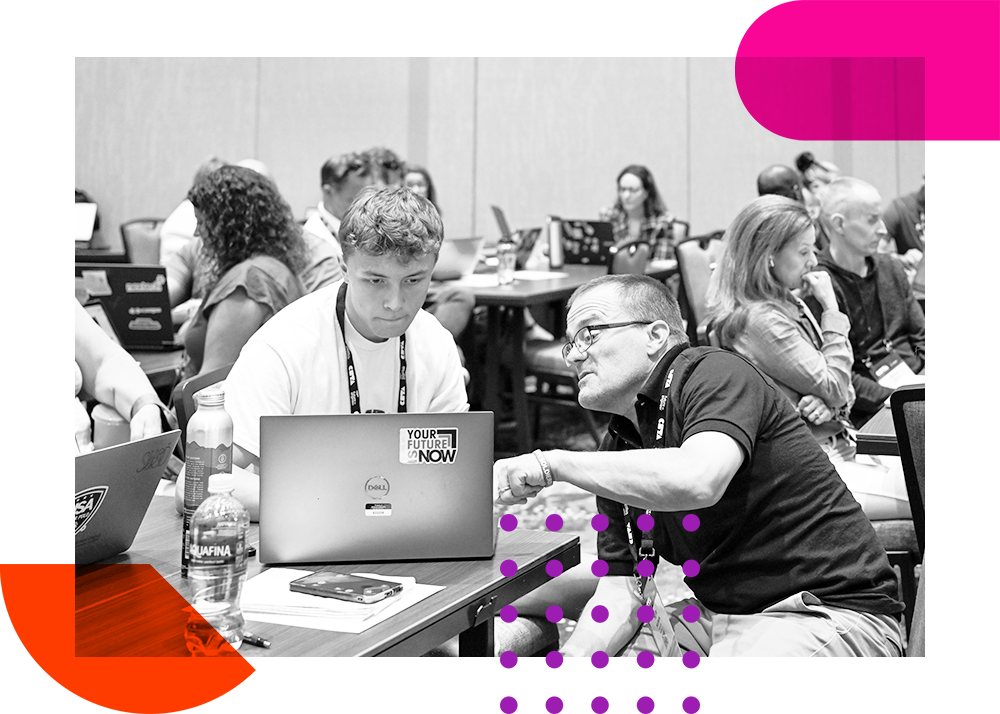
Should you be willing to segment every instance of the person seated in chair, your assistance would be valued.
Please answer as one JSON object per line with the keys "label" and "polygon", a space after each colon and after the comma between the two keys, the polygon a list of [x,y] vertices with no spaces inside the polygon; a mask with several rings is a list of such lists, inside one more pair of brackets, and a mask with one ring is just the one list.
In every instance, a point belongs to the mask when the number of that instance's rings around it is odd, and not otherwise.
{"label": "person seated in chair", "polygon": [[801,177],[795,170],[783,165],[772,165],[759,174],[757,180],[758,196],[771,195],[780,195],[804,204]]}
{"label": "person seated in chair", "polygon": [[[259,495],[260,415],[327,414],[382,412],[456,412],[469,410],[458,352],[451,334],[422,307],[443,236],[441,220],[431,203],[405,188],[377,190],[372,186],[361,193],[345,215],[341,229],[343,280],[293,302],[257,331],[245,345],[226,380],[226,409],[233,418],[236,495],[257,519]],[[357,375],[353,385],[349,373]]]}
{"label": "person seated in chair", "polygon": [[[561,652],[574,656],[652,651],[664,656],[680,656],[684,649],[711,656],[900,656],[902,651],[895,577],[871,525],[788,399],[750,363],[735,353],[711,347],[689,347],[675,298],[663,284],[644,276],[602,276],[578,289],[570,299],[565,359],[579,375],[579,401],[582,407],[614,414],[600,452],[540,451],[495,462],[494,478],[501,503],[522,503],[558,480],[569,483],[597,495],[598,533],[597,590],[585,611],[601,606],[607,617],[582,617]],[[651,578],[660,557],[682,566],[695,597],[665,608]]]}

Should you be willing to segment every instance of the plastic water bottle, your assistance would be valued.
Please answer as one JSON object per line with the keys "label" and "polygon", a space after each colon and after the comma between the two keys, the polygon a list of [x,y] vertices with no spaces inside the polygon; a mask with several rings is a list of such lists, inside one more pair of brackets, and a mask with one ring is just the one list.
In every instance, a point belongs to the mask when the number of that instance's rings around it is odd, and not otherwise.
{"label": "plastic water bottle", "polygon": [[190,522],[196,510],[206,498],[206,493],[211,475],[218,473],[232,473],[233,421],[225,410],[225,394],[222,386],[216,385],[197,392],[198,408],[188,423],[187,434],[183,504],[181,575],[187,577],[190,548]]}
{"label": "plastic water bottle", "polygon": [[516,268],[516,246],[510,236],[502,236],[497,247],[497,253],[498,263],[497,272],[499,285],[507,285],[514,282],[514,276]]}
{"label": "plastic water bottle", "polygon": [[[218,473],[211,476],[209,486],[209,496],[197,509],[191,521],[191,540],[188,579],[191,584],[193,596],[192,603],[200,618],[193,615],[189,620],[186,636],[187,646],[194,656],[212,656],[218,654],[223,645],[223,640],[238,649],[242,641],[244,620],[240,606],[240,596],[247,569],[246,542],[250,519],[246,507],[232,495],[235,485],[232,473]],[[204,627],[202,619],[212,628]]]}
{"label": "plastic water bottle", "polygon": [[564,264],[564,257],[562,239],[561,221],[559,217],[551,215],[546,218],[549,247],[549,266],[551,270],[561,269]]}

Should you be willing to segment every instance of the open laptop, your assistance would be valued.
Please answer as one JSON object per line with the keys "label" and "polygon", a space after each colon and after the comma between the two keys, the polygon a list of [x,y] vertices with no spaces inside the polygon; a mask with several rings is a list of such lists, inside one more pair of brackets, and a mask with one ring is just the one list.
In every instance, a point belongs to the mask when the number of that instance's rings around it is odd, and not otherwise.
{"label": "open laptop", "polygon": [[82,202],[74,203],[74,225],[75,241],[77,245],[82,247],[90,244],[93,236],[98,207],[96,203]]}
{"label": "open laptop", "polygon": [[473,273],[477,265],[483,241],[483,237],[473,237],[469,238],[453,238],[444,240],[441,245],[437,261],[432,276],[433,280],[454,280]]}
{"label": "open laptop", "polygon": [[615,244],[614,230],[610,222],[571,219],[560,219],[564,259],[565,264],[575,264],[609,266],[613,255],[612,249]]}
{"label": "open laptop", "polygon": [[176,349],[183,346],[176,342],[173,328],[165,268],[161,266],[125,264],[90,264],[78,263],[75,267],[76,279],[82,292],[86,293],[88,303],[97,301],[101,303],[114,329],[115,334],[123,347],[130,350],[163,350]]}
{"label": "open laptop", "polygon": [[130,548],[173,450],[180,436],[180,430],[173,430],[159,435],[75,456],[76,483],[75,506],[75,525],[76,565],[85,565],[114,556]]}
{"label": "open laptop", "polygon": [[502,237],[510,237],[514,239],[517,245],[516,252],[516,267],[521,270],[525,269],[528,260],[542,231],[541,227],[527,228],[512,232],[502,210],[494,204],[491,208],[499,228]]}
{"label": "open laptop", "polygon": [[497,532],[493,509],[493,412],[487,412],[419,414],[291,415],[261,417],[259,560],[266,564],[390,561],[491,558],[494,554]]}

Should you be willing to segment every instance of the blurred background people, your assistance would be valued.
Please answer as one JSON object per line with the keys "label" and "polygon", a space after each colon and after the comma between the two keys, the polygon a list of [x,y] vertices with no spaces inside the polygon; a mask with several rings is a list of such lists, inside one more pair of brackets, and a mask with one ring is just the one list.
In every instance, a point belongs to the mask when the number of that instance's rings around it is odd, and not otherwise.
{"label": "blurred background people", "polygon": [[437,208],[440,214],[440,208],[437,204],[434,184],[428,171],[424,167],[413,164],[406,164],[403,176],[403,185],[415,193],[427,199]]}
{"label": "blurred background people", "polygon": [[[796,169],[802,174],[803,184],[802,190],[804,202],[811,218],[815,221],[818,217],[822,190],[830,183],[841,176],[839,168],[831,162],[818,160],[811,152],[806,151],[799,154],[795,160]],[[821,248],[825,246],[824,236],[822,234],[818,236]]]}
{"label": "blurred background people", "polygon": [[801,202],[804,202],[802,191],[802,181],[798,172],[787,166],[775,164],[769,167],[759,174],[757,180],[758,196],[771,195],[777,195]]}
{"label": "blurred background people", "polygon": [[274,314],[304,293],[298,275],[307,262],[305,241],[289,207],[270,180],[252,169],[226,165],[201,178],[188,193],[197,219],[196,234],[202,238],[201,260],[205,261],[205,296],[184,335],[186,355],[181,378],[213,370],[235,361],[247,339]]}
{"label": "blurred background people", "polygon": [[[171,258],[183,247],[193,242],[196,223],[194,209],[189,199],[185,197],[175,209],[169,214],[160,227],[160,265],[167,265]],[[227,164],[223,159],[213,155],[207,158],[197,169],[192,184],[196,183],[204,176]]]}
{"label": "blurred background people", "polygon": [[673,258],[673,216],[667,209],[649,169],[641,165],[628,165],[617,176],[617,198],[614,204],[600,212],[600,220],[612,223],[616,245],[619,246],[636,241],[648,243],[651,248],[651,254],[658,258]]}

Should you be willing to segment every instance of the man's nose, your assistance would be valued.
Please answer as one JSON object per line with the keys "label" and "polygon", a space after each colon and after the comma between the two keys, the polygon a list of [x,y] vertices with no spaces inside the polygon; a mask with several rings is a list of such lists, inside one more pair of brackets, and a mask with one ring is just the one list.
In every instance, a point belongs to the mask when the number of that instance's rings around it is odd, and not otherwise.
{"label": "man's nose", "polygon": [[399,286],[395,285],[390,285],[384,298],[384,308],[391,311],[398,311],[403,306],[402,292]]}

